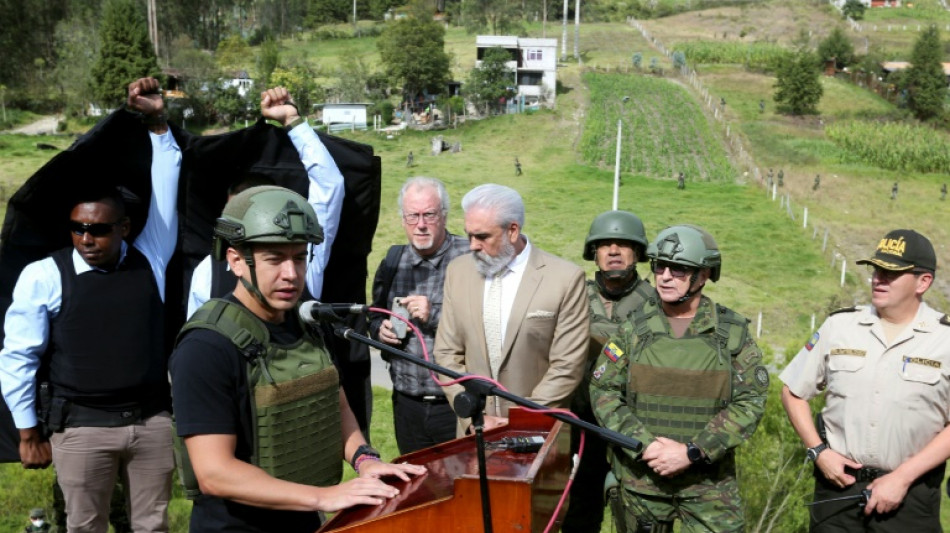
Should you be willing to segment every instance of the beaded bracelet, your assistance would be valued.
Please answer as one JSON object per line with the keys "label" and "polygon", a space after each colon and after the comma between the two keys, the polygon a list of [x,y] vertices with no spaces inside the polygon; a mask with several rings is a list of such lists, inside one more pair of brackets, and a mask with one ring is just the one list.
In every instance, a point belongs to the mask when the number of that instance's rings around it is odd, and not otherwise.
{"label": "beaded bracelet", "polygon": [[366,453],[364,453],[358,457],[354,464],[354,469],[357,474],[359,474],[361,464],[366,461],[370,460],[375,461],[381,461],[380,457]]}

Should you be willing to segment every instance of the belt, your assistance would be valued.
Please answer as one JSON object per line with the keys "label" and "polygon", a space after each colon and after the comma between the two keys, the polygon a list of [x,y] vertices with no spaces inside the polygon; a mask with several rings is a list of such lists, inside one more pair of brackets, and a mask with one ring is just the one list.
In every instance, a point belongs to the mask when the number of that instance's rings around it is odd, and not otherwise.
{"label": "belt", "polygon": [[857,482],[870,482],[891,472],[884,470],[872,467],[863,467],[856,469],[849,467],[845,467],[845,473],[854,476]]}
{"label": "belt", "polygon": [[120,411],[109,411],[85,406],[70,402],[66,408],[65,427],[123,427],[139,423],[165,410],[158,402],[150,402],[152,405],[131,408]]}
{"label": "belt", "polygon": [[448,399],[443,395],[422,395],[424,396],[411,395],[398,391],[397,390],[397,394],[407,399],[418,402],[429,403],[447,403]]}

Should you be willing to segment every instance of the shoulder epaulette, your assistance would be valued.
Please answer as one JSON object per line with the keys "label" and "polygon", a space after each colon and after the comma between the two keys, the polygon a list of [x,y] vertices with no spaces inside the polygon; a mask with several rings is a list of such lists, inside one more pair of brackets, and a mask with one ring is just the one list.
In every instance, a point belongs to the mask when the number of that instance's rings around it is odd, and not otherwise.
{"label": "shoulder epaulette", "polygon": [[946,314],[942,316],[940,320],[939,319],[940,324],[947,326],[950,326],[950,315]]}
{"label": "shoulder epaulette", "polygon": [[829,313],[829,316],[841,313],[850,312],[854,312],[858,311],[858,307],[854,306],[850,307],[840,308]]}

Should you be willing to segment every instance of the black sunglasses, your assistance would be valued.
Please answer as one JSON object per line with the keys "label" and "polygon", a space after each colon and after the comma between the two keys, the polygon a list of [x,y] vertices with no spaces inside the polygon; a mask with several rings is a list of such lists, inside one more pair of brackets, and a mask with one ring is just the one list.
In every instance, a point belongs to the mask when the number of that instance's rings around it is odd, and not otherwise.
{"label": "black sunglasses", "polygon": [[82,223],[70,220],[69,223],[69,230],[74,234],[78,236],[82,236],[87,233],[94,237],[102,237],[107,235],[112,232],[114,227],[121,223],[120,222],[108,223]]}

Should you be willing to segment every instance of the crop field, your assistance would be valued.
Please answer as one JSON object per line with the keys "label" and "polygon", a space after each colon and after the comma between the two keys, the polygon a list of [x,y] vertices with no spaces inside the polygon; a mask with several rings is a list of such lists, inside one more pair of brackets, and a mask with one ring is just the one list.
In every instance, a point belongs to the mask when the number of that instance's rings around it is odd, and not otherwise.
{"label": "crop field", "polygon": [[744,64],[749,68],[757,70],[774,69],[779,65],[781,61],[791,56],[790,50],[778,44],[769,42],[753,42],[749,43],[733,41],[692,41],[680,43],[674,46],[674,51],[680,51],[684,53],[688,64]]}
{"label": "crop field", "polygon": [[[737,174],[728,158],[719,136],[714,133],[711,124],[696,102],[683,87],[673,82],[644,75],[627,75],[587,73],[583,78],[590,91],[591,105],[581,141],[580,151],[585,162],[602,167],[612,167],[615,159],[617,120],[622,117],[623,125],[622,155],[620,165],[622,172],[658,178],[672,177],[683,171],[689,181],[732,182]],[[630,96],[630,101],[623,103],[622,96]]]}
{"label": "crop field", "polygon": [[882,123],[862,121],[837,122],[826,128],[826,135],[836,144],[844,149],[855,158],[885,169],[891,170],[950,174],[950,138],[946,133],[923,126],[900,123]]}

